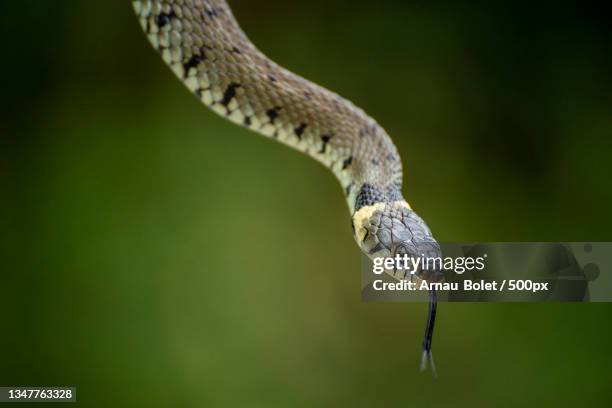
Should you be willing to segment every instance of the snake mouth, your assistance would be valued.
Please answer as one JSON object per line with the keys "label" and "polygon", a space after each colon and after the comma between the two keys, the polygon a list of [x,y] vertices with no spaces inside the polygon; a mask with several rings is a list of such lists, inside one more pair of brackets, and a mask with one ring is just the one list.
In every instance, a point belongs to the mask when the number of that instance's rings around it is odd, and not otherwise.
{"label": "snake mouth", "polygon": [[419,282],[424,281],[428,283],[441,282],[445,281],[445,276],[441,270],[437,269],[432,270],[427,268],[420,267],[408,271],[394,268],[393,273],[393,277],[408,280],[412,282],[413,281]]}

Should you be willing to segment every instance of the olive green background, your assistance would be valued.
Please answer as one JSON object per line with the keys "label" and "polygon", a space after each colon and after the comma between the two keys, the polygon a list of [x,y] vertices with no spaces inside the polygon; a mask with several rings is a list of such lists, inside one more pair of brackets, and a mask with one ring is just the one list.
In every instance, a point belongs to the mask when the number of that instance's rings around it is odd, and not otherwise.
{"label": "olive green background", "polygon": [[[360,301],[360,254],[352,239],[349,216],[340,187],[328,171],[307,157],[225,121],[200,105],[170,72],[145,39],[127,1],[2,1],[2,87],[0,133],[0,249],[0,385],[75,385],[81,407],[293,407],[332,406],[368,407],[609,406],[612,401],[610,382],[611,304],[441,304],[434,346],[440,379],[417,371],[426,304],[373,304]],[[605,12],[587,3],[439,2],[316,0],[302,1],[232,0],[234,12],[253,41],[275,61],[349,98],[375,117],[392,135],[404,159],[406,196],[440,241],[611,241],[610,174],[612,35]]]}

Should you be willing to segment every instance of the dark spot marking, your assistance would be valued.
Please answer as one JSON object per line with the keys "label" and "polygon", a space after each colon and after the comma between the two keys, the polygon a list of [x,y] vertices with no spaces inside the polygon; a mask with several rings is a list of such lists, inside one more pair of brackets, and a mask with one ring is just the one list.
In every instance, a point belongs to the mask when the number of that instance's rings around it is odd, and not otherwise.
{"label": "dark spot marking", "polygon": [[223,98],[220,102],[221,104],[227,108],[232,99],[235,97],[236,93],[236,89],[241,86],[240,84],[232,82],[227,87],[224,93]]}
{"label": "dark spot marking", "polygon": [[217,11],[213,8],[205,8],[204,12],[206,16],[210,17],[208,18],[213,18],[218,16],[218,15]]}
{"label": "dark spot marking", "polygon": [[384,196],[383,192],[379,189],[369,184],[365,183],[361,188],[359,192],[356,197],[355,210],[356,211],[365,206],[372,205],[378,202],[382,202],[384,200]]}
{"label": "dark spot marking", "polygon": [[170,23],[172,17],[173,18],[177,16],[173,10],[169,12],[171,13],[161,13],[155,17],[155,22],[158,27],[161,28],[165,26]]}
{"label": "dark spot marking", "polygon": [[277,78],[273,75],[271,74],[267,74],[267,77],[269,81],[273,82],[277,82]]}
{"label": "dark spot marking", "polygon": [[385,203],[401,200],[402,198],[400,186],[396,183],[390,184],[386,188],[382,188],[366,183],[364,183],[356,197],[355,202],[355,211],[359,210],[360,208],[382,202]]}
{"label": "dark spot marking", "polygon": [[241,54],[240,48],[239,50],[236,46],[233,46],[231,50],[231,52],[239,54]]}
{"label": "dark spot marking", "polygon": [[266,115],[269,117],[270,121],[270,123],[274,123],[274,121],[278,116],[278,111],[282,108],[278,107],[275,107],[266,111]]}
{"label": "dark spot marking", "polygon": [[312,94],[310,92],[306,91],[305,90],[304,95],[307,100],[311,100],[312,98]]}
{"label": "dark spot marking", "polygon": [[342,169],[346,169],[347,167],[351,165],[353,158],[353,156],[349,156],[348,158],[343,161]]}
{"label": "dark spot marking", "polygon": [[204,61],[206,57],[205,56],[197,55],[193,55],[188,61],[183,64],[184,72],[184,76],[186,79],[191,68],[197,68],[200,63]]}
{"label": "dark spot marking", "polygon": [[322,143],[323,143],[320,151],[318,152],[322,154],[325,153],[327,145],[331,139],[331,135],[322,135],[321,137]]}
{"label": "dark spot marking", "polygon": [[249,116],[245,116],[244,121],[243,120],[244,125],[248,127],[249,126],[251,125],[251,118]]}
{"label": "dark spot marking", "polygon": [[379,164],[379,160],[377,159],[372,159],[371,162],[374,166],[378,166]]}
{"label": "dark spot marking", "polygon": [[299,140],[301,140],[304,131],[307,126],[307,124],[305,123],[301,123],[298,127],[294,129],[294,131]]}

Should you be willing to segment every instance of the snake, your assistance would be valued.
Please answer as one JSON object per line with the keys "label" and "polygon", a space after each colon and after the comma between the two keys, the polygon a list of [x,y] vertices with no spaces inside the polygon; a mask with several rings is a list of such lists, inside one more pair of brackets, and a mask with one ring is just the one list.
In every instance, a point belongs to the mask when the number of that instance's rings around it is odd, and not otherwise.
{"label": "snake", "polygon": [[[347,99],[280,66],[255,47],[242,30],[225,0],[140,0],[131,2],[141,26],[154,49],[194,96],[216,113],[239,125],[305,153],[332,171],[343,189],[350,213],[353,236],[361,251],[370,259],[408,255],[413,256],[440,256],[440,247],[423,219],[416,214],[402,195],[402,162],[396,146],[385,130],[371,117]],[[421,369],[429,365],[435,373],[431,349],[437,302],[436,290],[429,290],[428,317],[422,346]],[[393,270],[390,274],[397,279],[407,279],[407,271]],[[431,278],[420,272],[417,277],[424,280]]]}

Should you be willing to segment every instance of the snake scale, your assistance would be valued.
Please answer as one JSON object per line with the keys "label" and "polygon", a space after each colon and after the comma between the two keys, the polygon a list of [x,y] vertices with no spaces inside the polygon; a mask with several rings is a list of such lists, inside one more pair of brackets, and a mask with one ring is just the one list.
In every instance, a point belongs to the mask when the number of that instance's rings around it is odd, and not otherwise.
{"label": "snake scale", "polygon": [[[195,96],[217,113],[233,122],[306,153],[330,169],[343,187],[351,215],[354,237],[361,250],[371,259],[406,254],[410,256],[439,256],[440,248],[425,223],[411,208],[402,195],[402,163],[396,147],[383,128],[363,111],[344,98],[277,65],[256,48],[240,28],[225,0],[133,0],[134,9],[149,40],[172,70]],[[422,366],[432,363],[431,346],[436,309],[436,293],[432,289],[430,293],[429,316],[423,343]],[[405,271],[391,271],[396,279],[407,279]],[[428,280],[422,273],[419,278]]]}

